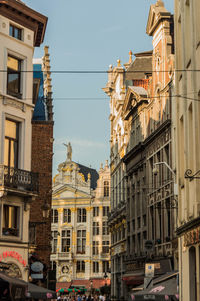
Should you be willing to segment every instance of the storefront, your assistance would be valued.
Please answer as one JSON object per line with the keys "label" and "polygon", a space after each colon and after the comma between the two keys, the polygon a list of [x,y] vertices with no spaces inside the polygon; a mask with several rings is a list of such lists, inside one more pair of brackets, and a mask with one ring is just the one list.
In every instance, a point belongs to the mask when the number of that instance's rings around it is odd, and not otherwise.
{"label": "storefront", "polygon": [[152,280],[147,288],[144,288],[144,285],[133,289],[129,297],[131,297],[129,299],[133,301],[152,300],[167,301],[165,300],[174,301],[179,300],[179,293],[178,276],[178,272],[174,273],[168,273]]}

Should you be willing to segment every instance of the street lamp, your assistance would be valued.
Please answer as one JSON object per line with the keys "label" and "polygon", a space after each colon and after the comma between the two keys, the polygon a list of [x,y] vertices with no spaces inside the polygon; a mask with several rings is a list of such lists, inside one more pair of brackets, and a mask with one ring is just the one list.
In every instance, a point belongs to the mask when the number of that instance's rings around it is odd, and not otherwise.
{"label": "street lamp", "polygon": [[105,286],[107,286],[107,280],[108,276],[106,272],[105,271],[103,278],[104,276],[105,282]]}
{"label": "street lamp", "polygon": [[92,298],[92,294],[93,284],[93,280],[90,280],[90,286],[91,296]]}
{"label": "street lamp", "polygon": [[170,171],[173,175],[174,179],[174,195],[177,196],[178,194],[178,185],[179,184],[175,183],[176,177],[176,175],[172,168],[164,161],[162,162],[157,162],[153,164],[154,166],[153,170],[153,174],[156,176],[158,174],[159,170],[157,169],[157,165],[165,165]]}

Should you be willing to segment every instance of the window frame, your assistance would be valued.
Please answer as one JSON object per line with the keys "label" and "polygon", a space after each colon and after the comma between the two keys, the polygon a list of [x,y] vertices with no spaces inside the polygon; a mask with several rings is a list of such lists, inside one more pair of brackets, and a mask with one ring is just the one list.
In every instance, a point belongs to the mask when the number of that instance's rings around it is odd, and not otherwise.
{"label": "window frame", "polygon": [[79,254],[86,254],[86,230],[84,229],[81,229],[77,230],[77,248],[76,253]]}
{"label": "window frame", "polygon": [[[6,238],[6,237],[10,239],[10,238],[15,239],[21,239],[22,219],[22,206],[19,204],[12,203],[12,204],[6,202],[2,204],[1,211],[2,222],[1,225],[1,231],[2,237]],[[9,223],[9,222],[6,217],[5,222],[4,219],[5,215],[4,214],[4,206],[12,207],[16,207],[17,209],[17,215],[16,220],[17,228],[16,226],[17,234],[17,235],[8,234],[4,234],[3,232],[6,227],[4,226],[4,222]],[[8,227],[7,227],[8,229],[10,228]]]}
{"label": "window frame", "polygon": [[[85,273],[85,261],[83,260],[77,260],[76,265],[76,273]],[[79,266],[79,270],[78,268]]]}
{"label": "window frame", "polygon": [[[5,120],[5,127],[4,144],[4,165],[8,166],[9,167],[18,168],[19,166],[19,157],[20,139],[20,122],[6,117]],[[10,137],[11,136],[6,136],[6,121],[13,122],[16,126],[16,138]],[[14,164],[12,167],[11,160],[11,154],[12,148],[11,144],[14,144]],[[8,141],[8,153],[6,154],[6,141]],[[9,157],[7,158],[8,164],[5,164],[5,154]]]}
{"label": "window frame", "polygon": [[104,197],[109,197],[110,194],[109,189],[109,181],[104,181]]}
{"label": "window frame", "polygon": [[[9,36],[10,36],[18,40],[21,40],[22,42],[23,33],[23,29],[17,26],[12,23],[10,23],[9,26]],[[17,37],[15,35],[15,30],[19,31],[18,32]],[[12,29],[12,34],[11,32]]]}
{"label": "window frame", "polygon": [[71,223],[71,210],[68,208],[64,208],[63,213],[63,223]]}
{"label": "window frame", "polygon": [[[62,230],[61,237],[61,252],[64,253],[69,253],[71,248],[71,231],[68,229],[64,229],[66,230]],[[64,242],[66,242],[65,246],[64,243]],[[66,247],[66,251],[65,249]]]}
{"label": "window frame", "polygon": [[78,208],[77,213],[77,223],[83,223],[87,222],[87,213],[86,208]]}
{"label": "window frame", "polygon": [[99,229],[99,222],[97,222],[93,221],[93,231],[92,229],[93,233],[93,236],[101,234],[98,232],[100,232]]}
{"label": "window frame", "polygon": [[[22,76],[22,72],[21,74],[23,67],[23,59],[16,55],[9,52],[7,54],[7,62],[6,66],[7,72],[7,79],[6,90],[7,95],[9,95],[18,98],[22,99],[22,83],[23,79]],[[18,75],[18,80],[17,89],[18,91],[16,92],[9,88],[9,77],[11,74],[15,74]],[[18,61],[18,69],[16,70],[13,69],[8,67],[8,59],[9,57]]]}
{"label": "window frame", "polygon": [[97,261],[93,261],[93,273],[99,273],[99,262]]}

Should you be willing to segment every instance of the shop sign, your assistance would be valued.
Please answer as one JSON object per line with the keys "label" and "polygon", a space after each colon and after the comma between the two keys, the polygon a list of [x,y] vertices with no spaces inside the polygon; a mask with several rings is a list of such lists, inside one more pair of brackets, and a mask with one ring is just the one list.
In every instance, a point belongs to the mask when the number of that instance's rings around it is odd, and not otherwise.
{"label": "shop sign", "polygon": [[41,262],[37,261],[32,264],[31,265],[31,278],[34,279],[43,279],[43,270],[44,266]]}
{"label": "shop sign", "polygon": [[184,244],[185,246],[189,246],[200,242],[200,227],[197,228],[192,230],[184,234]]}
{"label": "shop sign", "polygon": [[153,277],[154,276],[154,272],[155,268],[154,264],[150,263],[151,264],[145,264],[145,276],[148,277]]}
{"label": "shop sign", "polygon": [[26,262],[18,252],[12,251],[4,251],[4,252],[0,254],[0,262],[4,259],[8,257],[10,257],[14,258],[18,261],[25,267],[27,266],[27,263]]}

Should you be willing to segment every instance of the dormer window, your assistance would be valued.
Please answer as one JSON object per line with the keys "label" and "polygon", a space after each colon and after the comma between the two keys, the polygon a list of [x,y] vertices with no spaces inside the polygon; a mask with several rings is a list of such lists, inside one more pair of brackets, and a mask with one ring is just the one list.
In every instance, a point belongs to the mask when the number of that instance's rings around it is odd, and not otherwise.
{"label": "dormer window", "polygon": [[9,34],[9,35],[19,40],[22,40],[22,29],[15,26],[11,24],[10,23]]}

